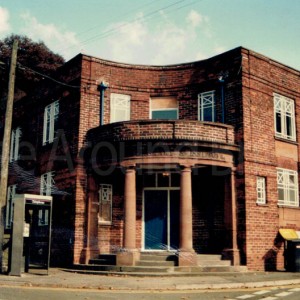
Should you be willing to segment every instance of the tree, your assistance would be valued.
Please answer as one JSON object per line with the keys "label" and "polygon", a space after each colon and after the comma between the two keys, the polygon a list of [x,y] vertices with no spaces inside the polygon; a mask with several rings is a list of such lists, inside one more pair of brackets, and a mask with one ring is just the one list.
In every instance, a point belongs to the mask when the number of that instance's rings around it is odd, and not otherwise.
{"label": "tree", "polygon": [[57,69],[59,67],[65,63],[63,57],[52,52],[42,41],[36,42],[25,36],[15,35],[13,34],[0,41],[0,96],[3,103],[3,98],[6,98],[7,86],[8,81],[9,63],[12,50],[13,41],[17,38],[19,46],[17,64],[15,99],[17,100],[33,91],[42,79],[43,81],[43,76],[36,73],[30,70],[31,69],[47,76],[52,76]]}

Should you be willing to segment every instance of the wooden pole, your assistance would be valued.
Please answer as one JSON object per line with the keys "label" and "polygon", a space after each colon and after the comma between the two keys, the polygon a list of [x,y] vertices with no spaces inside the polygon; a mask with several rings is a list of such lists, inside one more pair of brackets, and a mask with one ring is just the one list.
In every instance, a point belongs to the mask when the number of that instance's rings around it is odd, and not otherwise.
{"label": "wooden pole", "polygon": [[0,273],[4,272],[3,267],[3,255],[4,233],[4,211],[6,203],[7,191],[8,173],[8,169],[10,149],[11,132],[12,122],[13,108],[14,94],[15,78],[17,57],[18,41],[14,40],[12,51],[10,69],[9,77],[8,94],[7,102],[6,107],[5,121],[3,141],[2,147],[1,168],[0,194]]}

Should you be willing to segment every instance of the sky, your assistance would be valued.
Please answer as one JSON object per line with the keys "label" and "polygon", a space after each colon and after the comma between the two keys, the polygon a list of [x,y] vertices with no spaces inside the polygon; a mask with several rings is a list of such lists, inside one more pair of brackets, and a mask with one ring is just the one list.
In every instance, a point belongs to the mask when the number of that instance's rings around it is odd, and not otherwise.
{"label": "sky", "polygon": [[205,59],[237,47],[242,46],[262,54],[300,71],[300,0],[0,0],[0,40],[11,34],[25,35],[35,41],[43,41],[52,51],[62,55],[67,61],[79,53],[86,54],[105,59],[127,63],[153,65],[165,65],[182,63]]}

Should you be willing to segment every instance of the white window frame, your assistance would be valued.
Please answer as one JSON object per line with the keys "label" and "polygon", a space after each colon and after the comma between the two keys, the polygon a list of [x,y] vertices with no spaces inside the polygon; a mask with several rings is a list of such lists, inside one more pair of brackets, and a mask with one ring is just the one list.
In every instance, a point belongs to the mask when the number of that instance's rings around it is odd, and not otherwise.
{"label": "white window frame", "polygon": [[11,225],[13,218],[13,200],[16,193],[17,185],[9,185],[7,189],[7,193],[6,210],[5,227],[7,229],[11,229]]}
{"label": "white window frame", "polygon": [[[112,204],[113,190],[113,186],[110,184],[100,184],[98,194],[99,192],[99,203],[98,222],[100,224],[105,224],[109,225],[112,224]],[[102,215],[102,210],[103,204],[109,204],[110,209],[109,220],[103,220]]]}
{"label": "white window frame", "polygon": [[21,129],[22,128],[18,127],[17,128],[12,130],[11,135],[10,153],[9,162],[11,162],[15,161],[19,159],[19,151],[20,139],[22,134]]}
{"label": "white window frame", "polygon": [[53,102],[45,107],[44,114],[44,118],[43,137],[43,145],[45,145],[53,142],[55,137],[56,131],[56,124],[58,119],[59,111],[59,102],[58,100],[54,102]]}
{"label": "white window frame", "polygon": [[201,121],[207,121],[205,120],[204,119],[204,108],[210,108],[212,112],[212,118],[211,122],[215,122],[215,92],[214,90],[212,91],[205,92],[198,94],[198,120]]}
{"label": "white window frame", "polygon": [[[296,141],[296,137],[295,116],[295,105],[294,100],[291,99],[281,95],[275,93],[273,94],[274,98],[274,116],[275,136],[277,137],[289,140]],[[281,132],[277,131],[277,114],[281,115],[280,116],[280,122]],[[292,133],[288,134],[287,123],[287,118],[291,118],[291,129],[290,127],[291,132]]]}
{"label": "white window frame", "polygon": [[41,175],[40,186],[40,194],[43,195],[50,196],[52,193],[53,189],[55,185],[55,183],[54,179],[55,173],[53,172],[48,172]]}
{"label": "white window frame", "polygon": [[261,205],[266,204],[266,178],[261,176],[257,176],[256,179],[256,186],[257,198],[256,203]]}
{"label": "white window frame", "polygon": [[[121,122],[130,120],[130,116],[131,110],[130,108],[131,104],[131,99],[130,95],[123,94],[111,93],[110,100],[110,123]],[[117,111],[122,112],[124,117],[122,118],[117,118]]]}
{"label": "white window frame", "polygon": [[[290,206],[295,207],[299,207],[299,203],[298,182],[298,175],[297,171],[286,169],[281,168],[277,168],[277,178],[278,200],[278,205]],[[283,196],[281,200],[280,198],[280,194],[279,190],[283,190]],[[291,195],[295,195],[292,198]]]}

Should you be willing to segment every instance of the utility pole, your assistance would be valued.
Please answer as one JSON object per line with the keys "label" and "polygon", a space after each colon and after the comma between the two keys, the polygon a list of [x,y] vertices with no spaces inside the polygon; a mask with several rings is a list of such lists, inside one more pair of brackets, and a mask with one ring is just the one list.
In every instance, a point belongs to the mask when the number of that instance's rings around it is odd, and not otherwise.
{"label": "utility pole", "polygon": [[14,95],[15,77],[17,57],[18,41],[14,40],[12,51],[9,76],[8,93],[6,108],[4,132],[2,148],[1,167],[0,195],[0,273],[3,273],[3,256],[4,234],[4,211],[6,203],[7,191],[8,173],[8,169],[10,149],[11,132],[12,122],[13,109]]}

